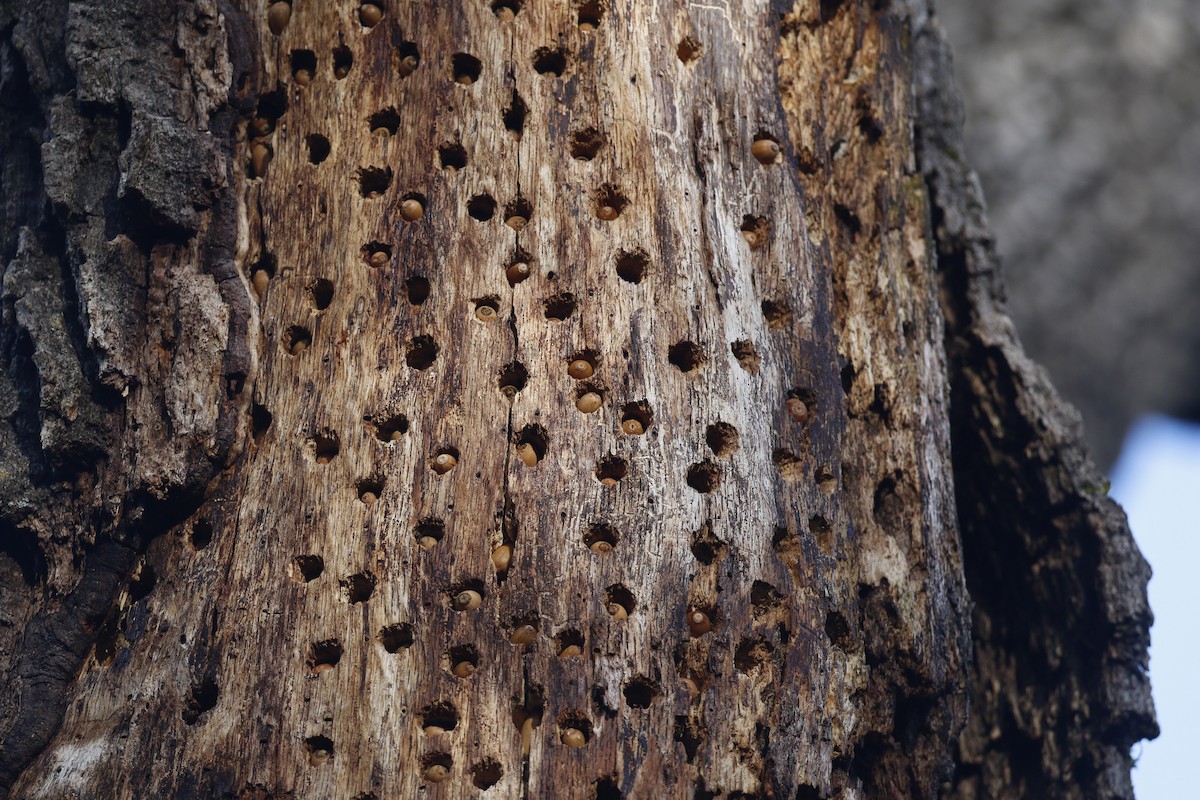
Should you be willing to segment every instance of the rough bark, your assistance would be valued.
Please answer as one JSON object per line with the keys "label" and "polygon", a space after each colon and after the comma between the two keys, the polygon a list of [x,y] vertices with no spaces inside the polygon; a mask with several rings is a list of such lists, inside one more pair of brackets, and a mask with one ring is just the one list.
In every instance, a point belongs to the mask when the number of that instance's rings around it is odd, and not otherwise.
{"label": "rough bark", "polygon": [[[947,156],[959,136],[944,53],[923,9],[851,3],[684,7],[674,3],[388,3],[378,22],[356,4],[293,3],[286,26],[263,4],[125,2],[15,5],[2,12],[5,410],[0,587],[6,616],[0,663],[13,690],[0,707],[0,784],[14,796],[447,797],[781,797],[1000,796],[1009,791],[1128,797],[1128,743],[1154,729],[1144,676],[1146,571],[1113,504],[1097,492],[1069,415],[1020,351],[996,301],[999,286],[969,171]],[[1005,595],[1020,568],[1021,606]],[[972,626],[963,575],[978,602]]]}

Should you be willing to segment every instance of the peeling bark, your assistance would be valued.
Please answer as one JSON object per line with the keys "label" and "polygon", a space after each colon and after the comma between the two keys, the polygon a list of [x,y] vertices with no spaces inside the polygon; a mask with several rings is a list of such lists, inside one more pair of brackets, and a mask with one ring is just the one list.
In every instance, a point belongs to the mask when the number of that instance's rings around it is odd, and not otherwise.
{"label": "peeling bark", "polygon": [[973,176],[952,157],[959,125],[944,49],[924,9],[848,2],[730,7],[645,3],[284,4],[129,1],[15,5],[0,12],[3,294],[0,454],[0,667],[13,691],[0,702],[0,785],[11,797],[476,797],[741,797],[1128,796],[1128,744],[1155,731],[1145,678],[1145,566],[1081,449],[1077,426],[1011,334]]}

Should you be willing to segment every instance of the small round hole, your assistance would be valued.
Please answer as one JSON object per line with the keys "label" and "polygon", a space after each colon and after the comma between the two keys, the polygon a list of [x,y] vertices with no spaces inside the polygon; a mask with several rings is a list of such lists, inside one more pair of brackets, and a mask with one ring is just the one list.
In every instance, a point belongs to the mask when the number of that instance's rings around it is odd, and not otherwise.
{"label": "small round hole", "polygon": [[340,442],[336,433],[332,431],[324,431],[313,436],[308,443],[315,461],[319,464],[327,464],[340,453]]}
{"label": "small round hole", "polygon": [[595,216],[603,221],[612,221],[617,219],[629,204],[629,200],[614,185],[608,184],[600,188],[596,196],[595,205]]}
{"label": "small round hole", "polygon": [[358,174],[361,196],[367,199],[375,199],[381,197],[390,185],[393,178],[393,173],[391,167],[368,167],[359,169]]}
{"label": "small round hole", "polygon": [[584,537],[584,543],[592,552],[602,555],[610,553],[615,549],[620,539],[619,534],[609,525],[602,523],[593,523],[588,529]]}
{"label": "small round hole", "polygon": [[369,129],[371,133],[382,133],[388,135],[394,135],[397,133],[400,121],[399,112],[393,107],[389,107],[380,110],[372,114],[369,119]]}
{"label": "small round hole", "polygon": [[468,677],[474,673],[478,666],[478,654],[476,648],[470,645],[461,645],[450,648],[448,657],[451,673],[457,677],[462,678]]}
{"label": "small round hole", "polygon": [[423,335],[412,338],[406,353],[406,362],[409,367],[421,371],[425,370],[433,366],[439,352],[439,348],[431,336]]}
{"label": "small round hole", "polygon": [[316,74],[317,66],[317,61],[315,53],[309,50],[293,50],[290,57],[292,74],[295,84],[302,87],[309,85]]}
{"label": "small round hole", "polygon": [[311,672],[315,674],[330,670],[339,663],[345,650],[338,640],[330,639],[313,643],[310,647],[307,664]]}
{"label": "small round hole", "polygon": [[442,169],[454,172],[464,169],[467,165],[467,155],[466,151],[461,144],[455,143],[448,143],[441,145],[438,149],[439,164]]}
{"label": "small round hole", "polygon": [[305,739],[305,745],[310,765],[315,766],[319,766],[325,764],[333,758],[334,750],[333,741],[327,737],[318,735],[309,737]]}
{"label": "small round hole", "polygon": [[553,77],[561,77],[566,68],[566,56],[563,50],[542,47],[536,50],[533,57],[533,67],[538,74]]}
{"label": "small round hole", "polygon": [[769,221],[763,216],[744,215],[741,227],[742,236],[752,251],[762,248],[768,241],[770,228]]}
{"label": "small round hole", "polygon": [[757,374],[760,364],[760,358],[753,342],[744,339],[736,341],[731,344],[731,351],[741,368],[745,371],[752,374]]}
{"label": "small round hole", "polygon": [[396,414],[377,419],[368,417],[367,421],[375,436],[380,442],[394,442],[402,438],[409,428],[409,422],[403,414]]}
{"label": "small round hole", "polygon": [[474,305],[474,315],[477,320],[484,322],[493,322],[498,319],[499,311],[499,300],[495,297],[487,297],[483,298],[478,298],[471,301]]}
{"label": "small round hole", "polygon": [[469,54],[460,52],[453,55],[451,59],[454,82],[461,85],[471,85],[479,79],[481,73],[482,65],[479,59]]}
{"label": "small round hole", "polygon": [[435,547],[443,538],[445,534],[445,526],[443,520],[432,518],[425,518],[414,529],[414,538],[419,546],[427,550]]}
{"label": "small round hole", "polygon": [[298,356],[312,345],[312,335],[306,328],[299,326],[290,326],[286,333],[284,346],[287,353],[294,356]]}
{"label": "small round hole", "polygon": [[349,576],[340,581],[340,585],[348,600],[352,604],[358,604],[367,602],[373,594],[376,584],[376,578],[369,571]]}
{"label": "small round hole", "polygon": [[498,383],[501,393],[510,399],[523,390],[528,380],[528,370],[519,362],[513,362],[501,368]]}
{"label": "small round hole", "polygon": [[603,144],[603,138],[597,129],[591,127],[572,132],[570,139],[570,153],[575,160],[588,161],[594,159]]}
{"label": "small round hole", "polygon": [[640,283],[645,276],[649,265],[649,258],[645,252],[640,250],[633,251],[623,251],[618,254],[616,262],[616,271],[619,278],[624,281],[635,284]]}
{"label": "small round hole", "polygon": [[409,303],[415,306],[419,306],[425,303],[429,296],[431,288],[428,280],[422,276],[414,276],[405,281],[405,293]]}
{"label": "small round hole", "polygon": [[481,194],[473,197],[468,201],[467,208],[469,216],[476,220],[483,222],[491,220],[495,213],[497,206],[496,202],[492,196],[487,194]]}
{"label": "small round hole", "polygon": [[396,68],[401,77],[408,77],[417,69],[420,63],[420,58],[419,51],[415,43],[408,41],[404,41],[396,48],[395,55]]}
{"label": "small round hole", "polygon": [[324,570],[324,561],[319,555],[307,554],[296,557],[293,562],[297,574],[302,582],[308,583],[320,577]]}
{"label": "small round hole", "polygon": [[318,134],[311,134],[305,137],[305,141],[308,149],[308,158],[310,163],[314,164],[320,164],[326,160],[330,154],[331,150],[331,146],[329,141],[325,136]]}
{"label": "small round hole", "polygon": [[584,651],[585,641],[583,634],[579,631],[575,629],[566,629],[558,634],[555,638],[556,650],[559,657],[564,658],[581,657]]}
{"label": "small round hole", "polygon": [[764,300],[761,305],[762,312],[769,328],[778,330],[786,328],[790,324],[792,317],[792,312],[785,304],[771,300]]}
{"label": "small round hole", "polygon": [[636,677],[627,682],[624,688],[623,694],[627,704],[633,708],[646,709],[661,695],[661,690],[655,682],[645,677]]}
{"label": "small round hole", "polygon": [[376,503],[381,495],[383,484],[381,480],[372,478],[359,481],[355,488],[360,501],[365,505],[372,505]]}
{"label": "small round hole", "polygon": [[521,0],[494,0],[491,5],[491,9],[498,19],[505,21],[509,21],[515,18],[519,12],[521,7]]}
{"label": "small round hole", "polygon": [[715,463],[704,461],[693,465],[689,467],[686,478],[687,484],[694,490],[703,494],[711,493],[719,486],[721,479],[721,472]]}
{"label": "small round hole", "polygon": [[671,345],[668,349],[668,362],[684,373],[691,372],[704,364],[706,359],[700,347],[693,342],[684,340]]}
{"label": "small round hole", "polygon": [[628,470],[627,462],[623,459],[614,455],[610,455],[600,460],[595,470],[596,479],[606,487],[615,487],[621,480],[625,478]]}
{"label": "small round hole", "polygon": [[545,299],[543,303],[545,319],[565,322],[576,310],[578,303],[575,295],[569,292],[563,292]]}
{"label": "small round hole", "polygon": [[705,439],[708,446],[714,455],[720,458],[726,458],[739,448],[740,436],[738,431],[733,425],[723,422],[718,422],[707,426]]}
{"label": "small round hole", "polygon": [[332,55],[333,70],[335,79],[340,80],[345,78],[349,73],[353,65],[353,55],[349,47],[343,45],[334,49]]}
{"label": "small round hole", "polygon": [[457,449],[449,447],[439,449],[430,460],[430,467],[437,475],[443,475],[449,472],[455,468],[459,461],[459,453]]}
{"label": "small round hole", "polygon": [[696,61],[702,53],[702,45],[697,39],[691,36],[685,36],[679,43],[676,50],[677,57],[685,64],[690,64]]}
{"label": "small round hole", "polygon": [[605,596],[605,602],[607,611],[614,620],[621,621],[625,620],[636,608],[635,598],[628,588],[620,584],[614,584],[606,589]]}
{"label": "small round hole", "polygon": [[412,646],[414,642],[412,627],[407,624],[400,623],[386,626],[379,631],[378,639],[388,654],[395,654]]}

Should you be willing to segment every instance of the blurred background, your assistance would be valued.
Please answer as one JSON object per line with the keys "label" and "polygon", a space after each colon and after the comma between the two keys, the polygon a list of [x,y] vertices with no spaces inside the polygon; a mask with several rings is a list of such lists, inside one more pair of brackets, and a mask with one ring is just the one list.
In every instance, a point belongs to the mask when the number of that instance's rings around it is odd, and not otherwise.
{"label": "blurred background", "polygon": [[1192,744],[1200,741],[1200,697],[1187,674],[1200,655],[1192,573],[1200,558],[1200,389],[1200,3],[1187,0],[1004,0],[997,2],[941,2],[937,11],[955,48],[958,79],[966,101],[968,159],[980,175],[1009,286],[1009,307],[1027,351],[1048,369],[1059,391],[1080,409],[1094,458],[1113,480],[1112,495],[1125,507],[1136,539],[1155,572],[1149,595],[1156,617],[1151,650],[1151,674],[1162,736],[1135,749],[1134,785],[1141,800],[1188,796]]}

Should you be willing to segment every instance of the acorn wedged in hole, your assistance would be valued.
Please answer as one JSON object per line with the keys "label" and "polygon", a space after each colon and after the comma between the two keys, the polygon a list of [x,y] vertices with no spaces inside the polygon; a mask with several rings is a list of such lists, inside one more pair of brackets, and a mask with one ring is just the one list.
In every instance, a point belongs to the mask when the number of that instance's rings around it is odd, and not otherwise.
{"label": "acorn wedged in hole", "polygon": [[614,548],[611,542],[603,540],[598,540],[589,545],[589,549],[598,554],[607,554],[612,552]]}
{"label": "acorn wedged in hole", "polygon": [[575,728],[565,728],[562,732],[560,739],[564,745],[574,748],[582,748],[586,743],[586,737],[583,732]]}
{"label": "acorn wedged in hole", "polygon": [[383,250],[375,250],[370,255],[368,259],[369,266],[376,268],[381,268],[387,265],[389,260],[389,256],[387,252]]}
{"label": "acorn wedged in hole", "polygon": [[689,632],[694,636],[700,636],[712,631],[712,623],[710,617],[704,612],[699,609],[694,609],[688,612],[687,621]]}
{"label": "acorn wedged in hole", "polygon": [[762,165],[774,165],[779,159],[781,152],[779,145],[774,141],[766,138],[762,138],[754,141],[751,147],[751,153]]}
{"label": "acorn wedged in hole", "polygon": [[799,398],[794,397],[788,399],[786,403],[786,407],[789,414],[793,419],[802,422],[806,421],[809,413],[807,404]]}
{"label": "acorn wedged in hole", "polygon": [[629,435],[642,435],[645,431],[643,424],[637,419],[630,418],[623,421],[622,424],[622,428],[623,432]]}
{"label": "acorn wedged in hole", "polygon": [[309,755],[309,763],[313,766],[319,766],[327,762],[330,758],[330,754],[327,750],[321,749],[313,750]]}
{"label": "acorn wedged in hole", "polygon": [[590,377],[594,374],[594,366],[588,361],[584,359],[575,359],[568,364],[568,375],[575,380],[583,380]]}
{"label": "acorn wedged in hole", "polygon": [[562,649],[559,653],[559,657],[564,658],[578,657],[582,655],[582,650],[580,646],[576,644],[569,644]]}
{"label": "acorn wedged in hole", "polygon": [[628,619],[628,612],[626,608],[618,603],[614,602],[608,604],[607,608],[608,612],[614,620],[621,621]]}
{"label": "acorn wedged in hole", "polygon": [[377,502],[378,498],[375,493],[368,491],[364,491],[360,496],[360,501],[366,505],[371,505]]}
{"label": "acorn wedged in hole", "polygon": [[507,571],[511,565],[512,549],[510,545],[504,544],[496,548],[491,555],[491,559],[496,570],[502,573]]}
{"label": "acorn wedged in hole", "polygon": [[290,4],[286,2],[275,2],[269,7],[267,16],[269,28],[272,34],[279,36],[287,26],[291,15],[292,10]]}
{"label": "acorn wedged in hole", "polygon": [[307,86],[311,83],[312,75],[309,70],[302,68],[296,70],[293,76],[294,81],[297,85],[302,87]]}
{"label": "acorn wedged in hole", "polygon": [[402,218],[410,222],[418,221],[424,214],[424,206],[420,201],[414,198],[409,198],[402,201],[400,208]]}
{"label": "acorn wedged in hole", "polygon": [[419,546],[427,550],[433,549],[438,544],[438,540],[436,537],[429,535],[424,535],[419,538],[418,541]]}
{"label": "acorn wedged in hole", "polygon": [[528,223],[528,219],[526,217],[519,215],[512,215],[506,219],[506,225],[519,233]]}
{"label": "acorn wedged in hole", "polygon": [[440,475],[445,474],[454,468],[458,462],[456,457],[449,453],[440,453],[434,457],[431,466],[434,472]]}
{"label": "acorn wedged in hole", "polygon": [[511,286],[523,281],[528,278],[531,272],[529,264],[522,262],[517,262],[506,268],[506,277]]}
{"label": "acorn wedged in hole", "polygon": [[407,55],[402,58],[398,66],[398,70],[403,78],[412,74],[419,65],[419,61],[417,57],[413,55]]}
{"label": "acorn wedged in hole", "polygon": [[528,467],[532,467],[536,466],[539,460],[538,455],[534,447],[528,443],[522,443],[516,447],[516,454],[520,461]]}
{"label": "acorn wedged in hole", "polygon": [[602,398],[597,392],[587,392],[580,396],[576,401],[576,407],[580,412],[590,414],[598,410],[602,404]]}
{"label": "acorn wedged in hole", "polygon": [[271,151],[269,147],[261,143],[255,143],[251,149],[251,166],[253,174],[252,177],[259,178],[263,178],[271,160]]}
{"label": "acorn wedged in hole", "polygon": [[456,594],[452,602],[454,608],[459,611],[471,610],[480,607],[482,603],[482,596],[478,591],[472,590],[464,590]]}
{"label": "acorn wedged in hole", "polygon": [[360,6],[359,13],[360,22],[364,27],[371,28],[380,22],[383,16],[383,10],[378,5],[371,3],[364,3]]}
{"label": "acorn wedged in hole", "polygon": [[438,783],[443,782],[449,778],[450,772],[446,766],[441,764],[433,764],[426,768],[424,775],[425,780],[432,783]]}
{"label": "acorn wedged in hole", "polygon": [[497,310],[491,306],[487,305],[478,305],[475,311],[476,318],[482,321],[487,322],[494,321],[497,317]]}
{"label": "acorn wedged in hole", "polygon": [[252,284],[257,294],[261,297],[265,294],[269,284],[270,276],[268,272],[264,269],[258,269],[253,273],[252,280]]}
{"label": "acorn wedged in hole", "polygon": [[534,626],[526,624],[518,627],[513,632],[510,637],[510,642],[516,645],[525,645],[532,644],[536,639],[537,635],[537,631]]}
{"label": "acorn wedged in hole", "polygon": [[476,666],[468,661],[461,661],[453,664],[451,671],[454,676],[461,678],[466,678],[471,676],[476,670]]}
{"label": "acorn wedged in hole", "polygon": [[597,217],[602,220],[607,221],[615,220],[619,216],[619,212],[615,206],[605,204],[601,206],[597,211]]}

